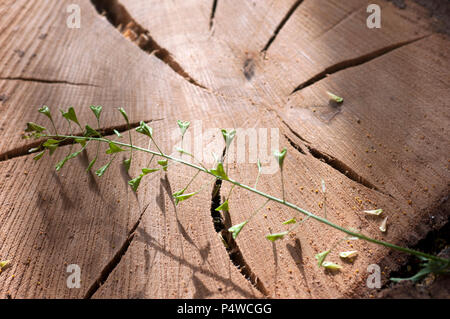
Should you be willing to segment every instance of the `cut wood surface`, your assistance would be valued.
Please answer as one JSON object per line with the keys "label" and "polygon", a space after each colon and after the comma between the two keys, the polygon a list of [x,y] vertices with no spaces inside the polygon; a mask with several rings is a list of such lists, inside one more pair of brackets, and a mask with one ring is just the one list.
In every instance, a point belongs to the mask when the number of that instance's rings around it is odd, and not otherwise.
{"label": "cut wood surface", "polygon": [[[389,2],[381,1],[382,29],[367,29],[366,22],[368,1],[355,0],[253,1],[200,0],[154,1],[133,0],[111,1],[5,1],[0,2],[0,247],[0,260],[12,260],[12,266],[0,274],[0,296],[15,298],[345,298],[375,295],[366,285],[368,264],[380,264],[383,283],[404,261],[406,256],[362,241],[341,242],[328,258],[344,266],[340,272],[330,273],[318,268],[315,256],[343,238],[343,234],[312,220],[305,223],[283,240],[273,244],[263,236],[287,229],[281,222],[299,215],[271,202],[242,230],[230,255],[215,229],[211,215],[218,199],[211,196],[216,184],[213,176],[197,178],[189,189],[203,191],[175,207],[171,194],[185,186],[196,171],[179,165],[170,165],[167,173],[157,172],[145,177],[136,195],[126,183],[148,164],[149,156],[136,151],[129,175],[120,167],[121,155],[102,178],[84,171],[97,150],[95,145],[57,173],[54,165],[75,146],[65,145],[51,157],[35,162],[27,150],[39,143],[21,138],[26,122],[50,124],[36,109],[46,104],[53,110],[58,132],[70,133],[65,120],[56,113],[73,105],[81,122],[97,127],[89,105],[103,105],[100,129],[113,137],[113,128],[121,132],[125,143],[130,131],[136,144],[147,148],[147,140],[133,131],[141,120],[152,125],[156,140],[170,155],[180,143],[176,119],[191,121],[184,148],[200,155],[208,168],[214,164],[211,153],[220,154],[224,148],[220,128],[238,128],[238,139],[229,151],[229,176],[252,187],[257,175],[256,156],[263,156],[265,168],[269,170],[272,149],[287,148],[285,187],[288,201],[323,216],[322,178],[327,186],[327,217],[332,222],[402,246],[410,246],[448,221],[450,60],[448,35],[436,33],[426,10],[410,0],[403,11]],[[230,203],[228,227],[246,220],[265,200],[238,188],[233,190]],[[261,176],[257,188],[280,197],[282,188],[277,170]],[[74,3],[81,7],[81,29],[67,28],[67,5]],[[66,267],[72,263],[81,266],[81,288],[68,289]],[[380,220],[361,214],[364,209],[383,208],[389,228],[385,234],[379,231]],[[338,256],[338,251],[358,249],[359,254],[354,263],[344,263]],[[345,98],[342,104],[330,103],[327,90]],[[239,140],[245,145],[245,163],[236,155]],[[128,127],[116,108],[125,107],[132,127]],[[96,168],[108,161],[104,144]],[[223,200],[231,186],[225,181],[219,190]],[[253,150],[251,132],[258,132],[258,150]]]}

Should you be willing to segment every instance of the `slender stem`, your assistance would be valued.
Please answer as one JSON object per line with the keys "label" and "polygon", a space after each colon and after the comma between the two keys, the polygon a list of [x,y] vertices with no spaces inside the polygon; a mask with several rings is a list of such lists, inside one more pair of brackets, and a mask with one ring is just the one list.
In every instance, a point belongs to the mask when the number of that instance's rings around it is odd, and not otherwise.
{"label": "slender stem", "polygon": [[[152,155],[152,156],[149,161],[147,165],[148,169],[150,166],[150,165],[152,162],[155,156],[156,155]],[[148,144],[147,149],[150,149],[150,147],[152,143],[152,139],[150,139]]]}
{"label": "slender stem", "polygon": [[259,171],[254,185],[254,188],[256,188],[256,186],[257,186],[260,174]]}
{"label": "slender stem", "polygon": [[231,187],[226,200],[228,201],[231,195],[232,191],[236,185],[233,184],[232,187]]}
{"label": "slender stem", "polygon": [[450,262],[450,260],[445,259],[441,258],[414,250],[371,238],[359,233],[346,229],[327,220],[319,216],[313,214],[307,211],[296,206],[296,205],[273,196],[259,191],[248,186],[232,180],[227,180],[230,182],[242,188],[267,198],[284,205],[297,211],[307,216],[347,234],[351,236],[356,237],[360,239],[387,247],[414,255],[424,257],[438,261]]}
{"label": "slender stem", "polygon": [[[69,127],[70,134],[73,135],[73,132],[70,121],[68,120],[67,120]],[[74,144],[72,144],[69,151],[69,154],[72,153],[73,147]]]}
{"label": "slender stem", "polygon": [[[130,144],[132,147],[132,142],[131,131],[129,131],[129,136]],[[131,147],[130,149],[130,161],[132,158],[133,154],[133,150]]]}
{"label": "slender stem", "polygon": [[288,232],[292,232],[294,230],[299,226],[307,221],[310,217],[311,216],[307,216],[307,217],[299,222],[298,222],[289,229]]}
{"label": "slender stem", "polygon": [[50,120],[53,127],[55,131],[56,136],[60,136],[59,135],[54,122],[51,116],[50,119]]}
{"label": "slender stem", "polygon": [[108,163],[108,165],[112,165],[110,164],[114,161],[118,154],[116,153]]}
{"label": "slender stem", "polygon": [[[100,149],[101,141],[99,141],[98,140],[97,145],[96,155],[93,160],[95,164],[96,160],[97,161],[99,154]],[[98,117],[97,119],[97,128],[99,131],[100,127],[100,121]],[[80,131],[83,132],[83,130]],[[69,124],[70,126],[70,121]]]}
{"label": "slender stem", "polygon": [[284,202],[285,200],[285,196],[284,181],[284,177],[283,170],[281,167],[280,171],[281,169],[281,180],[282,192],[282,196]]}
{"label": "slender stem", "polygon": [[228,155],[227,157],[228,153],[228,144],[226,144],[225,152],[225,156],[224,156],[223,160],[225,164],[225,169],[227,177],[228,175]]}
{"label": "slender stem", "polygon": [[262,205],[256,210],[255,211],[250,217],[248,220],[249,221],[262,209],[265,207],[270,200],[271,199],[267,199],[263,204],[264,205]]}
{"label": "slender stem", "polygon": [[77,124],[80,129],[81,133],[83,133],[84,129],[82,128],[80,124],[77,123]]}
{"label": "slender stem", "polygon": [[261,170],[259,164],[259,159],[258,162],[258,172],[254,186],[255,189],[258,183],[261,172]]}
{"label": "slender stem", "polygon": [[338,240],[337,240],[329,250],[330,250],[330,252],[336,248],[342,241],[346,240],[346,238],[342,238]]}
{"label": "slender stem", "polygon": [[[387,242],[371,238],[362,234],[342,227],[333,223],[326,219],[301,208],[292,203],[263,192],[249,186],[236,181],[232,179],[221,179],[230,183],[266,198],[270,200],[281,204],[309,217],[349,235],[373,243],[403,252],[441,262],[450,263],[450,260],[442,258],[411,249],[403,247]],[[82,139],[102,141],[107,143],[111,142],[117,145],[131,148],[158,156],[180,163],[189,167],[193,168],[220,179],[220,178],[208,170],[202,167],[178,158],[148,149],[136,146],[132,146],[128,144],[103,138],[72,136],[61,136],[43,135],[43,137],[52,138],[59,137],[63,137],[71,139]]]}
{"label": "slender stem", "polygon": [[130,146],[130,162],[131,162],[133,154],[133,146],[132,142],[131,129],[130,124],[127,118],[126,120],[128,128],[128,132],[130,144],[131,148]]}
{"label": "slender stem", "polygon": [[200,172],[201,171],[197,171],[197,172],[191,179],[184,189],[185,190],[189,187],[192,182],[193,182]]}
{"label": "slender stem", "polygon": [[[184,149],[183,146],[184,134],[182,134],[181,141],[181,146],[180,146],[182,150]],[[183,158],[183,153],[181,153],[180,156],[180,158]]]}
{"label": "slender stem", "polygon": [[156,154],[156,155],[160,155],[164,157],[164,154],[157,144],[151,136],[151,139],[153,142],[155,146],[158,150],[160,154]]}
{"label": "slender stem", "polygon": [[98,142],[97,145],[97,147],[95,159],[99,159],[98,158],[100,147],[100,143],[102,142]]}
{"label": "slender stem", "polygon": [[154,154],[153,154],[149,161],[147,166],[150,167],[150,165],[152,162],[155,156]]}

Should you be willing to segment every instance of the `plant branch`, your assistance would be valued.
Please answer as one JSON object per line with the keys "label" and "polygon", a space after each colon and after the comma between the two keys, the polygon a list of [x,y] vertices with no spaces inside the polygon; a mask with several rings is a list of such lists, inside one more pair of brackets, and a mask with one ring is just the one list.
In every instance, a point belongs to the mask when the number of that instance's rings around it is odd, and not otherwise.
{"label": "plant branch", "polygon": [[442,258],[404,247],[387,242],[375,239],[354,231],[345,228],[333,223],[325,218],[319,216],[299,207],[292,203],[263,192],[252,187],[229,178],[221,178],[205,168],[178,158],[165,154],[157,147],[159,152],[141,147],[107,139],[102,137],[85,137],[66,135],[42,135],[42,137],[51,138],[84,139],[116,144],[116,145],[144,152],[170,160],[179,163],[210,175],[246,190],[266,198],[268,200],[281,204],[298,212],[321,223],[329,226],[353,237],[356,237],[362,240],[384,246],[402,252],[440,262],[449,263],[450,265],[450,260]]}

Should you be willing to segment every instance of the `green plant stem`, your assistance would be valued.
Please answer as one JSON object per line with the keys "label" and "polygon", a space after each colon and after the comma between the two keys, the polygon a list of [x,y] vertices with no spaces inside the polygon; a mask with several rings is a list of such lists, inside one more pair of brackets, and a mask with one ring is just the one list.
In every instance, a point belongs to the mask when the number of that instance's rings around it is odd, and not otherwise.
{"label": "green plant stem", "polygon": [[[130,148],[130,161],[132,160],[133,152],[133,148]],[[129,131],[129,136],[130,144],[132,147],[132,142],[131,131]],[[130,126],[128,126],[129,128],[130,130]]]}
{"label": "green plant stem", "polygon": [[197,171],[197,172],[191,179],[183,190],[185,191],[191,184],[193,182],[200,172],[201,171]]}
{"label": "green plant stem", "polygon": [[[375,239],[339,226],[322,217],[321,217],[299,207],[294,204],[284,200],[258,190],[250,186],[243,184],[232,179],[228,178],[229,179],[221,179],[265,198],[267,199],[281,204],[309,217],[338,230],[351,236],[356,237],[362,240],[380,245],[399,251],[413,255],[423,257],[440,262],[450,263],[450,260],[442,258],[404,247],[399,246],[391,243]],[[70,139],[79,139],[83,138],[87,140],[95,140],[108,143],[112,142],[116,145],[131,148],[165,158],[182,164],[220,179],[220,178],[208,170],[200,166],[172,156],[164,154],[158,147],[159,152],[128,144],[103,138],[73,136],[59,135],[61,136],[44,135],[41,137],[53,138],[57,137],[61,138],[62,137]]]}
{"label": "green plant stem", "polygon": [[256,186],[257,186],[260,174],[260,173],[259,171],[254,185],[254,188],[256,188]]}
{"label": "green plant stem", "polygon": [[[98,140],[97,145],[96,155],[94,159],[96,161],[98,158],[99,153],[100,149],[101,142],[99,141]],[[97,120],[97,129],[100,130],[100,121],[98,117]],[[80,131],[83,132],[83,129]],[[70,126],[70,122],[69,120],[69,124]]]}
{"label": "green plant stem", "polygon": [[253,219],[254,216],[268,204],[269,201],[270,203],[270,199],[267,199],[260,207],[256,209],[254,213],[252,214],[248,220],[248,222]]}
{"label": "green plant stem", "polygon": [[152,136],[151,139],[153,143],[159,152],[159,154],[154,154],[157,155],[161,155],[162,157],[166,157],[163,155],[165,155],[157,144],[154,140]]}
{"label": "green plant stem", "polygon": [[307,221],[310,217],[311,216],[307,216],[307,217],[300,221],[299,221],[288,230],[288,232],[292,232],[293,231],[298,227]]}
{"label": "green plant stem", "polygon": [[59,135],[54,122],[52,118],[50,116],[51,125],[52,123],[53,128],[55,131],[56,136],[58,137]]}
{"label": "green plant stem", "polygon": [[[181,138],[181,146],[180,146],[182,150],[184,150],[183,146],[184,138],[184,133]],[[181,159],[183,157],[183,153],[181,153],[180,156]]]}
{"label": "green plant stem", "polygon": [[230,189],[230,190],[226,199],[228,201],[231,195],[232,191],[236,185],[233,184],[231,188]]}
{"label": "green plant stem", "polygon": [[[148,169],[150,166],[150,165],[152,162],[155,156],[156,155],[152,155],[152,156],[149,161],[147,165]],[[148,144],[147,149],[150,149],[152,141],[152,139],[150,139]]]}
{"label": "green plant stem", "polygon": [[77,123],[78,127],[80,128],[80,132],[83,133],[84,131],[84,130],[81,126],[81,125]]}
{"label": "green plant stem", "polygon": [[228,175],[228,155],[227,157],[228,153],[228,145],[225,149],[225,157],[224,155],[223,159],[225,166],[225,170],[227,177]]}
{"label": "green plant stem", "polygon": [[[256,189],[259,179],[261,172],[261,170],[258,165],[258,172],[255,183],[253,188],[254,188]],[[259,161],[258,159],[258,163],[259,165]]]}
{"label": "green plant stem", "polygon": [[[73,132],[70,121],[68,120],[67,120],[69,127],[70,134],[73,135]],[[73,148],[74,144],[72,144],[70,148],[69,154],[72,153]]]}
{"label": "green plant stem", "polygon": [[131,146],[130,149],[130,164],[132,159],[133,153],[133,146],[131,133],[131,129],[130,124],[127,118],[126,121],[128,129],[130,145]]}

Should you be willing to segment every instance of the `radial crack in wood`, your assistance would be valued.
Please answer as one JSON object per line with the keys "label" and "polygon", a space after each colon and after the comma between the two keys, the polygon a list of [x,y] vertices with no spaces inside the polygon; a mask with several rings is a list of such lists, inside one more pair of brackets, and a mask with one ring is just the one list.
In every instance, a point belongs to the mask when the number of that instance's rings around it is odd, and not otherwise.
{"label": "radial crack in wood", "polygon": [[[0,154],[0,162],[19,157],[39,152],[41,150],[34,150],[30,152],[31,149],[36,148],[42,145],[46,140],[42,140],[32,141],[32,142],[14,149],[9,150]],[[128,131],[135,128],[139,126],[141,122],[149,123],[162,120],[164,119],[156,119],[154,120],[148,120],[136,122],[133,122],[129,124],[123,124],[107,127],[103,127],[96,129],[102,136],[109,136],[117,134],[116,132],[121,133]],[[77,143],[71,139],[66,139],[57,144],[60,146],[63,146]],[[77,136],[83,136],[83,133],[77,132],[70,135]],[[60,132],[61,136],[65,133]]]}
{"label": "radial crack in wood", "polygon": [[361,65],[389,53],[390,52],[397,49],[420,40],[426,37],[430,36],[430,34],[407,41],[398,43],[397,43],[377,50],[355,58],[348,60],[342,61],[336,64],[330,66],[321,72],[297,86],[291,93],[292,94],[321,80],[328,76],[343,70]]}
{"label": "radial crack in wood", "polygon": [[127,252],[130,245],[135,237],[135,233],[141,221],[143,216],[149,205],[148,203],[141,213],[138,219],[129,232],[127,237],[119,249],[109,262],[105,266],[102,270],[99,276],[92,284],[85,294],[84,299],[90,299],[94,295],[101,285],[105,283],[109,276],[114,270],[121,261],[123,257]]}
{"label": "radial crack in wood", "polygon": [[209,28],[211,29],[213,28],[215,13],[217,8],[218,2],[218,0],[213,0],[213,4],[212,5],[210,19]]}
{"label": "radial crack in wood", "polygon": [[220,211],[215,210],[221,205],[221,197],[220,192],[222,184],[222,180],[217,179],[213,186],[212,195],[211,206],[210,210],[213,221],[214,228],[221,238],[231,261],[234,265],[244,277],[248,281],[265,296],[269,295],[263,283],[253,271],[250,266],[246,261],[236,241],[233,237],[231,232],[228,229],[232,226],[231,222],[230,213],[227,209],[222,210],[223,216],[221,215]]}
{"label": "radial crack in wood", "polygon": [[272,36],[269,39],[261,51],[262,52],[263,52],[267,51],[281,30],[292,15],[301,4],[304,0],[296,0],[296,1],[285,15],[278,25],[274,31]]}
{"label": "radial crack in wood", "polygon": [[[229,176],[250,186],[256,181],[258,157],[270,173],[261,175],[257,189],[280,198],[284,188],[288,200],[322,217],[324,200],[320,187],[322,178],[326,184],[327,218],[341,226],[355,228],[374,238],[409,247],[446,217],[446,210],[434,210],[435,204],[448,196],[448,69],[448,37],[433,33],[431,18],[411,0],[404,11],[382,1],[382,29],[369,29],[366,25],[366,0],[306,0],[285,20],[296,1],[217,1],[213,24],[209,30],[213,2],[201,0],[120,0],[130,17],[109,16],[110,22],[100,18],[90,1],[76,1],[82,11],[82,28],[70,30],[64,13],[71,0],[51,0],[43,2],[15,0],[0,6],[4,30],[0,33],[2,77],[43,81],[0,80],[0,153],[29,146],[20,133],[27,121],[49,126],[48,120],[33,110],[48,104],[52,111],[74,105],[81,123],[97,127],[89,105],[103,105],[102,126],[111,128],[124,124],[117,107],[124,107],[135,125],[142,119],[165,119],[152,124],[158,144],[166,151],[178,157],[179,131],[175,120],[192,121],[183,145],[210,165],[211,151],[219,155],[223,148],[222,127],[244,129],[235,139],[245,156],[228,156]],[[124,173],[119,157],[101,179],[84,172],[95,150],[94,146],[69,163],[57,175],[54,171],[55,162],[71,148],[63,145],[62,152],[37,162],[28,154],[0,162],[0,253],[3,259],[12,259],[12,267],[0,275],[1,292],[12,298],[83,298],[95,282],[104,282],[89,293],[94,298],[258,298],[265,297],[235,266],[211,223],[212,176],[204,175],[189,187],[194,191],[208,189],[174,208],[170,183],[175,191],[183,188],[195,172],[177,165],[145,177],[137,193],[131,191],[128,181],[148,165],[149,157],[135,151],[129,173]],[[272,298],[341,298],[368,297],[374,291],[366,288],[364,271],[368,264],[379,264],[383,270],[382,285],[405,258],[405,254],[391,254],[387,249],[361,241],[348,243],[341,241],[343,233],[310,220],[274,245],[263,236],[285,230],[284,221],[303,216],[271,202],[251,220],[236,240],[243,257]],[[345,265],[340,273],[332,274],[319,270],[314,255],[329,248],[331,242],[341,242],[339,249],[361,251],[354,264]],[[260,204],[262,198],[234,188],[229,214],[223,214],[223,228],[246,221]],[[178,65],[211,91],[193,85],[155,54],[163,47]],[[65,265],[75,263],[82,268],[81,289],[67,289]],[[276,167],[271,165],[273,149],[288,149],[283,188]],[[386,233],[379,232],[379,223],[360,212],[380,208],[390,221]],[[344,68],[291,94],[295,88],[336,65]],[[356,180],[363,178],[396,198],[387,196],[347,177],[345,166],[354,170]],[[143,198],[151,204],[132,235],[141,211],[138,205]],[[330,105],[327,90],[345,98],[337,107]],[[148,146],[148,139],[132,131],[133,145]],[[54,116],[57,131],[67,131],[66,119]],[[105,144],[99,154],[98,166],[108,162]],[[347,62],[357,60],[369,56],[373,59],[351,67]],[[116,21],[135,21],[141,27],[121,25]],[[267,51],[260,53],[274,33],[278,30]],[[221,190],[225,194],[232,186],[224,181]],[[69,83],[45,83],[55,78]],[[374,52],[393,49],[375,58]],[[330,261],[340,256],[330,253]]]}
{"label": "radial crack in wood", "polygon": [[62,80],[58,80],[44,79],[37,78],[17,77],[0,77],[0,80],[7,80],[18,81],[33,82],[51,84],[62,84],[78,86],[80,86],[99,87],[98,85],[87,83],[80,83]]}
{"label": "radial crack in wood", "polygon": [[170,67],[174,71],[188,81],[193,84],[204,89],[207,89],[202,85],[200,84],[188,74],[172,56],[168,50],[160,46],[152,37],[149,31],[145,29],[133,19],[124,6],[117,0],[90,0],[101,15],[105,15],[110,23],[119,30],[122,35],[134,43],[140,48],[149,54],[153,54]]}

